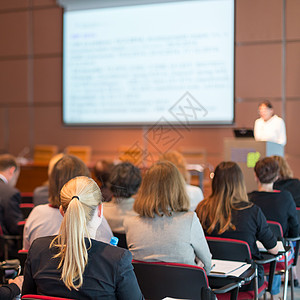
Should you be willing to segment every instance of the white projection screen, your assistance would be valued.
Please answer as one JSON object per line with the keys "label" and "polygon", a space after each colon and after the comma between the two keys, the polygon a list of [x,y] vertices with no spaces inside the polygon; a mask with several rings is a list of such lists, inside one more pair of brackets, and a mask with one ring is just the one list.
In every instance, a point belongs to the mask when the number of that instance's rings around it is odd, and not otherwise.
{"label": "white projection screen", "polygon": [[232,124],[234,120],[234,39],[235,15],[234,0],[155,1],[135,1],[57,0],[64,7],[63,29],[63,121],[65,125],[141,126],[154,124],[159,121],[173,125],[211,125]]}

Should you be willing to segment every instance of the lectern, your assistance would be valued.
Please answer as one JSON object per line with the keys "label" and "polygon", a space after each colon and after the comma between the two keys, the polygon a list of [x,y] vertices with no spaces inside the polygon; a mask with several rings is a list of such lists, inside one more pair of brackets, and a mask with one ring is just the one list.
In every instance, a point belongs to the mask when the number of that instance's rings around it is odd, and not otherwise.
{"label": "lectern", "polygon": [[257,189],[257,184],[255,180],[254,173],[254,167],[257,160],[264,157],[269,156],[275,155],[284,156],[284,146],[272,142],[256,141],[252,138],[224,138],[224,151],[225,155],[224,159],[227,161],[234,161],[239,165],[243,172],[247,189],[247,193]]}

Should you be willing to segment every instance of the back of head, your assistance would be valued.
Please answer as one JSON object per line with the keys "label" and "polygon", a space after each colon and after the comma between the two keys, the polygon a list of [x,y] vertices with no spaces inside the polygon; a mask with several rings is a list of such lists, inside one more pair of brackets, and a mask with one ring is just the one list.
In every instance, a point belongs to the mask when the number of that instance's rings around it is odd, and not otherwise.
{"label": "back of head", "polygon": [[273,183],[277,180],[279,173],[279,166],[277,162],[274,158],[270,157],[266,157],[264,158],[259,160],[256,164],[254,169],[256,176],[260,183],[265,184]]}
{"label": "back of head", "polygon": [[177,151],[171,151],[163,154],[159,157],[159,161],[168,161],[173,163],[178,169],[184,178],[184,179],[187,183],[189,180],[189,174],[186,168],[186,161],[183,155]]}
{"label": "back of head", "polygon": [[293,178],[293,172],[288,163],[283,157],[274,155],[274,156],[271,157],[276,160],[279,166],[279,179],[289,179]]}
{"label": "back of head", "polygon": [[74,156],[70,155],[64,155],[54,166],[49,179],[49,200],[52,206],[58,208],[60,205],[59,193],[64,184],[74,177],[79,176],[85,176],[90,177],[90,171],[82,160]]}
{"label": "back of head", "polygon": [[104,160],[100,160],[96,162],[96,163],[93,170],[95,175],[95,176],[99,182],[100,183],[105,186],[108,183],[110,174],[112,169],[114,166],[113,162],[112,161]]}
{"label": "back of head", "polygon": [[4,171],[12,167],[16,167],[14,168],[18,169],[18,166],[16,160],[14,156],[9,154],[4,154],[0,155],[0,172]]}
{"label": "back of head", "polygon": [[183,178],[175,165],[170,162],[164,161],[153,164],[143,177],[142,183],[136,200],[134,204],[134,210],[141,216],[154,218],[155,214],[160,216],[164,215],[170,216],[172,211],[177,212],[188,211],[190,204],[186,191],[185,183]]}
{"label": "back of head", "polygon": [[54,155],[50,160],[48,166],[48,177],[50,177],[52,171],[54,166],[58,160],[59,160],[65,155],[62,153],[61,153]]}
{"label": "back of head", "polygon": [[133,195],[136,194],[141,184],[142,179],[140,169],[135,166],[129,162],[124,162],[114,166],[111,172],[109,179],[109,185],[114,197],[119,198],[129,198]]}
{"label": "back of head", "polygon": [[51,247],[57,247],[59,250],[58,254],[54,256],[60,258],[60,263],[58,267],[62,269],[62,273],[61,278],[68,288],[78,289],[83,284],[83,273],[88,260],[87,248],[85,244],[85,237],[89,237],[87,226],[94,215],[97,208],[102,202],[102,197],[100,189],[97,184],[93,179],[84,176],[80,176],[72,179],[65,184],[61,190],[60,196],[61,200],[61,207],[64,213],[64,217],[60,228],[59,235],[51,242]]}
{"label": "back of head", "polygon": [[[218,227],[218,233],[221,234],[230,228],[235,230],[235,226],[231,223],[232,209],[242,209],[251,206],[248,200],[245,184],[242,172],[239,166],[234,162],[229,161],[225,162],[221,162],[216,168],[212,182],[212,193],[208,198],[201,202],[196,209],[196,212],[204,229],[209,233]],[[242,206],[240,205],[244,202],[246,205]]]}

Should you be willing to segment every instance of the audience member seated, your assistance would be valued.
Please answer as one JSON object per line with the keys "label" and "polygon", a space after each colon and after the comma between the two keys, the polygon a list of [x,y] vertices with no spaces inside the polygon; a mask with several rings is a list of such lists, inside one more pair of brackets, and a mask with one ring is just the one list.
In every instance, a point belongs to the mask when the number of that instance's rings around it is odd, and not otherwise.
{"label": "audience member seated", "polygon": [[[2,230],[2,234],[11,235],[18,235],[19,233],[18,222],[22,220],[23,216],[20,208],[21,196],[19,191],[14,187],[17,181],[19,174],[19,169],[15,157],[9,154],[0,155],[0,225]],[[12,240],[9,246],[9,253],[10,257],[17,257],[17,244]],[[0,253],[1,258],[4,253]]]}
{"label": "audience member seated", "polygon": [[275,190],[285,190],[289,191],[292,195],[296,205],[296,207],[300,207],[300,180],[296,178],[293,178],[293,172],[286,160],[283,157],[279,156],[273,156],[273,157],[277,162],[279,166],[279,175],[278,179],[274,182],[274,186],[273,186]]}
{"label": "audience member seated", "polygon": [[190,206],[189,200],[186,190],[186,186],[183,178],[175,165],[170,162],[164,161],[153,164],[143,177],[142,183],[133,207],[139,215],[126,217],[124,221],[124,225],[129,249],[132,253],[134,259],[145,261],[157,261],[181,263],[193,265],[197,264],[203,267],[208,274],[211,268],[211,255],[200,223],[195,213],[188,211]]}
{"label": "audience member seated", "polygon": [[111,171],[114,166],[113,162],[112,161],[104,160],[100,160],[96,162],[96,163],[93,170],[95,176],[100,187],[103,198],[103,202],[107,202],[111,201],[113,195],[109,187],[109,178]]}
{"label": "audience member seated", "polygon": [[[34,206],[40,205],[43,204],[48,204],[49,202],[49,180],[42,185],[34,189],[33,194],[33,200]],[[54,166],[58,160],[62,158],[64,154],[60,153],[52,157],[50,161],[49,160],[48,171],[48,178],[50,178],[51,173]]]}
{"label": "audience member seated", "polygon": [[[267,220],[279,222],[281,224],[283,231],[283,235],[286,237],[297,237],[299,234],[299,227],[295,203],[290,192],[285,190],[281,191],[275,190],[273,188],[273,184],[278,177],[279,171],[279,166],[275,159],[267,157],[259,160],[256,164],[254,169],[256,178],[258,185],[258,191],[254,191],[249,194],[249,199],[254,203],[261,208]],[[275,276],[272,288],[271,294],[275,295],[279,294],[281,281],[280,276]]]}
{"label": "audience member seated", "polygon": [[104,215],[108,222],[113,232],[124,233],[124,228],[123,224],[124,218],[127,214],[136,215],[136,214],[133,210],[133,205],[135,200],[133,196],[136,194],[140,186],[142,178],[140,170],[132,164],[128,162],[124,162],[117,165],[112,169],[109,179],[109,184],[113,197],[111,201],[103,204],[104,208]]}
{"label": "audience member seated", "polygon": [[[61,187],[69,180],[77,176],[90,176],[90,172],[84,162],[75,156],[68,155],[64,155],[54,166],[49,179],[49,196],[50,204],[39,205],[34,208],[26,221],[24,229],[23,244],[23,249],[29,249],[31,244],[36,238],[50,235],[54,235],[58,233],[62,220],[62,216],[59,211],[60,201],[59,195]],[[112,235],[112,233],[106,220],[103,217],[103,221],[97,232],[96,239],[109,242]]]}
{"label": "audience member seated", "polygon": [[0,287],[0,300],[9,300],[18,299],[20,298],[15,298],[21,294],[21,289],[23,282],[23,276],[19,276],[14,279],[9,280],[9,284],[4,284],[1,286]]}
{"label": "audience member seated", "polygon": [[190,173],[187,171],[185,158],[184,158],[182,154],[177,151],[171,151],[162,155],[159,159],[161,161],[165,160],[168,161],[172,162],[178,169],[184,178],[184,179],[186,183],[186,190],[188,195],[190,199],[190,211],[194,211],[200,201],[202,201],[204,197],[202,191],[199,187],[195,186],[189,184],[190,180]]}
{"label": "audience member seated", "polygon": [[[265,217],[260,208],[249,201],[247,196],[245,184],[242,172],[238,165],[234,162],[222,162],[216,167],[212,184],[212,192],[210,196],[202,201],[196,208],[196,212],[207,236],[237,239],[248,242],[253,259],[258,259],[262,258],[256,245],[257,240],[261,241],[265,248],[272,254],[277,254],[277,241],[268,225]],[[264,271],[262,266],[258,266],[258,279],[259,287],[264,283]],[[242,289],[249,289],[254,287],[246,286]]]}
{"label": "audience member seated", "polygon": [[34,241],[29,251],[25,267],[24,281],[22,290],[22,294],[38,294],[76,299],[143,299],[142,295],[135,276],[131,262],[132,256],[128,250],[106,244],[95,239],[97,230],[101,223],[102,215],[101,192],[96,182],[89,178],[80,176],[72,179],[63,186],[60,195],[61,200],[60,211],[64,217],[58,235],[39,238]]}

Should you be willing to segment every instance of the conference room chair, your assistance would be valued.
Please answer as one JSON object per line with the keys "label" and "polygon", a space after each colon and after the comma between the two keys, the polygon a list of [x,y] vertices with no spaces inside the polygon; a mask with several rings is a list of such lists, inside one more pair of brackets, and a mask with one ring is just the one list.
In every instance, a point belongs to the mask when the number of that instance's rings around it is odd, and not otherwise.
{"label": "conference room chair", "polygon": [[125,233],[121,233],[113,232],[113,236],[117,237],[119,239],[118,244],[117,246],[125,249],[128,249],[127,241],[126,239],[126,235]]}
{"label": "conference room chair", "polygon": [[29,295],[23,295],[21,299],[24,300],[74,300],[76,299],[66,298],[56,297],[41,295],[27,294]]}
{"label": "conference room chair", "polygon": [[7,260],[11,258],[10,256],[9,249],[11,244],[13,243],[16,245],[17,249],[21,249],[22,245],[22,235],[8,235],[4,234],[0,224],[0,254],[2,255],[1,259]]}
{"label": "conference room chair", "polygon": [[[293,274],[292,269],[291,271],[292,266],[296,266],[298,259],[298,255],[296,255],[299,251],[300,237],[290,238],[285,238],[283,235],[283,231],[280,223],[273,221],[266,220],[267,222],[277,240],[282,241],[284,246],[285,250],[277,263],[275,273],[279,275],[284,275],[283,300],[287,300],[287,293],[289,277],[290,274],[291,294],[291,299],[294,300],[294,281]],[[295,253],[295,258],[289,258],[292,254],[292,250],[290,244],[292,241],[296,242]],[[268,271],[268,267],[266,267],[265,270],[266,274]]]}
{"label": "conference room chair", "polygon": [[22,212],[24,220],[25,219],[27,219],[30,213],[34,207],[34,204],[32,203],[20,203],[20,208]]}
{"label": "conference room chair", "polygon": [[25,264],[28,254],[28,250],[22,249],[18,251],[18,258],[20,262],[21,270],[21,275],[25,274],[24,273],[24,268]]}
{"label": "conference room chair", "polygon": [[33,203],[33,192],[21,192],[21,203]]}
{"label": "conference room chair", "polygon": [[[244,241],[233,239],[222,238],[216,237],[206,237],[213,259],[217,259],[224,260],[244,262],[251,264],[251,268],[239,277],[233,277],[217,278],[209,275],[209,281],[211,286],[221,284],[225,284],[229,282],[240,282],[241,286],[252,284],[254,289],[247,291],[239,291],[238,299],[257,299],[263,295],[271,289],[276,263],[276,257],[272,255],[265,255],[264,259],[260,260],[253,260],[248,243]],[[257,273],[257,264],[265,264],[270,263],[272,272],[270,276],[269,282],[264,282],[262,286],[258,288]],[[222,295],[217,299],[229,299],[230,295]]]}
{"label": "conference room chair", "polygon": [[218,289],[211,290],[208,281],[206,274],[203,268],[196,266],[175,263],[155,262],[146,262],[133,260],[132,262],[137,279],[142,292],[145,298],[153,300],[162,299],[166,297],[171,297],[177,299],[191,299],[214,300],[216,299],[215,294],[218,294],[218,300],[220,294],[232,291],[234,296],[231,300],[236,299],[238,292],[239,285],[237,283],[233,283]]}
{"label": "conference room chair", "polygon": [[47,166],[49,162],[54,155],[58,153],[58,147],[55,145],[35,145],[34,147],[34,151],[33,158],[34,164],[39,165],[43,165]]}
{"label": "conference room chair", "polygon": [[65,148],[64,152],[69,155],[73,155],[81,159],[84,163],[88,165],[91,161],[91,157],[92,149],[90,146],[84,146],[70,145]]}

